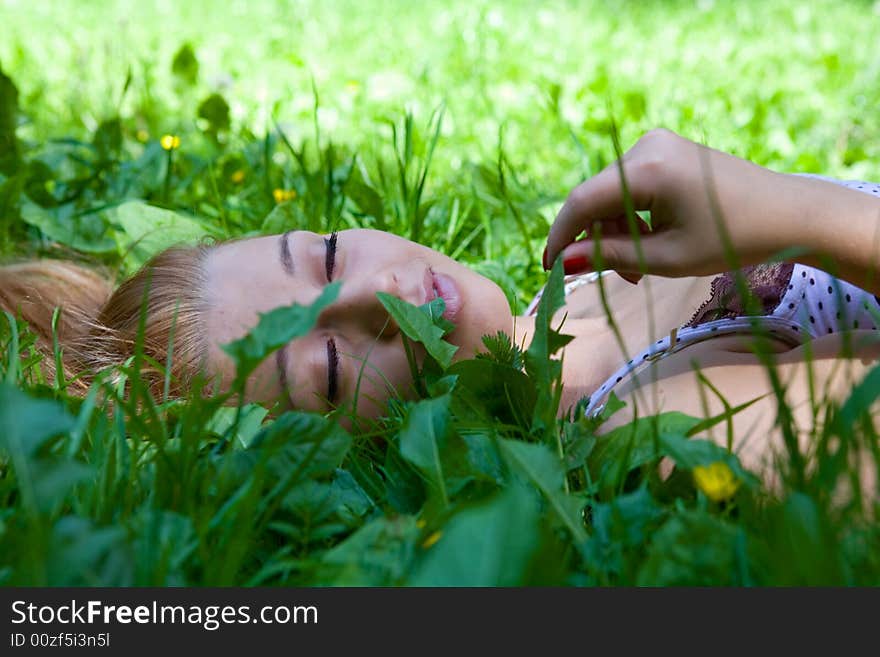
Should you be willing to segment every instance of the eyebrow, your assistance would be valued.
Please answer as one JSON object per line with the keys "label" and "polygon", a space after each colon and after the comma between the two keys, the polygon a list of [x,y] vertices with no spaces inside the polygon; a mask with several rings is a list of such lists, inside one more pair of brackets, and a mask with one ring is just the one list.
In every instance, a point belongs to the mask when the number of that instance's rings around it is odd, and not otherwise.
{"label": "eyebrow", "polygon": [[289,246],[288,236],[295,231],[291,230],[282,234],[280,238],[280,259],[282,267],[288,275],[294,275],[294,266]]}

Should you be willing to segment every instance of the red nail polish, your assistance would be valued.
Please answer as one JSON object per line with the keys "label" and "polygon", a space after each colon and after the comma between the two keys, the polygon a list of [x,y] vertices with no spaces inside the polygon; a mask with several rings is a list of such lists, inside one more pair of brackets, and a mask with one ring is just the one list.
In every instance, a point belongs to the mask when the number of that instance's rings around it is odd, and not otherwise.
{"label": "red nail polish", "polygon": [[545,271],[549,269],[547,259],[548,255],[548,251],[546,245],[542,256],[542,264],[543,268]]}
{"label": "red nail polish", "polygon": [[590,261],[586,256],[580,255],[570,255],[572,256],[565,257],[563,261],[563,266],[565,274],[569,275],[582,272],[590,268]]}

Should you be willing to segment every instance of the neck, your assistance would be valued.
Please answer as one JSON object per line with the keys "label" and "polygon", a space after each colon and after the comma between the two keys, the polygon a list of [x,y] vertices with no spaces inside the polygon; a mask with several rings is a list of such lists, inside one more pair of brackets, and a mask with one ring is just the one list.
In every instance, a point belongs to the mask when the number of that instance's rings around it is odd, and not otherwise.
{"label": "neck", "polygon": [[[575,337],[567,346],[555,354],[554,358],[563,358],[563,381],[564,387],[560,408],[563,412],[583,396],[589,394],[596,388],[613,372],[616,361],[611,362],[608,357],[609,350],[597,348],[597,344],[602,344],[609,330],[605,317],[576,319],[566,318],[563,323],[558,315],[550,324],[551,328]],[[536,322],[533,316],[513,316],[513,342],[523,349],[527,349],[533,340]]]}
{"label": "neck", "polygon": [[[612,329],[600,298],[598,286],[588,286],[577,289],[566,298],[566,305],[555,314],[551,327],[575,338],[562,351],[564,388],[561,407],[563,411],[581,397],[593,393],[626,359],[626,354],[632,354],[687,321],[704,301],[710,297],[710,287],[713,277],[697,277],[678,279],[668,279],[646,276],[637,287],[613,276],[603,282],[618,333]],[[527,348],[534,335],[535,317],[515,317],[516,343]]]}

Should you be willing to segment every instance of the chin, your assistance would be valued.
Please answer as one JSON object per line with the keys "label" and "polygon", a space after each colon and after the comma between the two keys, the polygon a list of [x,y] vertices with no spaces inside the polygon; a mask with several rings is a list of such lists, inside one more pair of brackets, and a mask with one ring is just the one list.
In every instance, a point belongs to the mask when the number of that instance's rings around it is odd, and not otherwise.
{"label": "chin", "polygon": [[511,335],[513,323],[511,310],[504,292],[495,282],[464,265],[445,256],[432,263],[432,269],[439,275],[435,291],[447,300],[447,313],[443,313],[456,327],[446,336],[446,340],[459,348],[453,360],[471,358],[479,351],[485,350],[481,337],[487,334],[496,334],[499,330]]}

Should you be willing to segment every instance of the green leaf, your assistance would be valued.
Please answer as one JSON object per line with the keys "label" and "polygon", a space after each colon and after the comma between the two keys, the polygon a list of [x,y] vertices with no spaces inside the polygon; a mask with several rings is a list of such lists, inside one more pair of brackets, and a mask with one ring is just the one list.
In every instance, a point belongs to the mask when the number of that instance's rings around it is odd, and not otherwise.
{"label": "green leaf", "polygon": [[637,577],[637,585],[642,586],[741,586],[748,582],[743,582],[739,575],[744,569],[737,567],[738,545],[742,531],[702,511],[690,511],[674,516],[653,534],[649,550]]}
{"label": "green leaf", "polygon": [[[128,570],[130,556],[127,552],[125,543],[126,529],[121,526],[97,527],[88,519],[72,515],[60,518],[52,528],[48,551],[46,558],[48,585],[53,586],[93,586],[99,583],[105,586],[123,586],[132,584]],[[113,553],[120,554],[124,552],[124,559],[112,559]]]}
{"label": "green leaf", "polygon": [[70,431],[76,422],[59,403],[52,401],[34,399],[7,383],[0,383],[0,453],[4,452],[9,455],[24,504],[34,512],[46,512],[63,499],[71,487],[91,474],[91,469],[82,464],[67,460],[36,459],[37,453],[47,440]]}
{"label": "green leaf", "polygon": [[661,457],[664,453],[660,446],[664,436],[686,436],[689,431],[699,423],[699,419],[676,412],[670,412],[654,416],[639,418],[628,424],[619,427],[599,437],[599,441],[589,458],[589,462],[596,473],[596,479],[602,488],[608,489],[617,487],[631,470]]}
{"label": "green leaf", "polygon": [[124,255],[124,264],[127,271],[132,272],[139,268],[154,255],[172,246],[186,244],[192,244],[205,237],[209,232],[208,228],[195,218],[151,205],[141,201],[130,201],[104,211],[104,215],[110,224],[118,230],[116,237],[120,253]]}
{"label": "green leaf", "polygon": [[380,226],[384,226],[384,204],[382,196],[364,181],[359,171],[356,168],[355,171],[349,179],[345,187],[345,193],[358,207],[362,213],[374,217]]}
{"label": "green leaf", "polygon": [[442,529],[438,541],[423,550],[423,555],[406,585],[425,587],[452,586],[516,586],[525,584],[531,560],[539,547],[540,527],[540,516],[535,497],[527,488],[514,484],[488,502],[476,507],[465,509],[454,515]]}
{"label": "green leaf", "polygon": [[199,69],[199,64],[192,47],[189,43],[185,43],[179,48],[174,57],[172,63],[172,73],[186,83],[190,85],[194,85],[198,79]]}
{"label": "green leaf", "polygon": [[73,486],[93,476],[94,472],[92,468],[84,464],[71,460],[55,460],[44,459],[33,462],[30,466],[30,475],[33,479],[34,486],[33,491],[37,509],[43,512],[48,512],[63,501],[65,497]]}
{"label": "green leaf", "polygon": [[489,359],[501,365],[505,365],[516,370],[521,370],[524,366],[524,354],[518,345],[514,344],[508,334],[500,330],[494,335],[482,335],[482,342],[488,351],[475,354],[475,359]]}
{"label": "green leaf", "polygon": [[416,514],[423,507],[426,498],[424,478],[415,467],[402,457],[397,449],[388,449],[381,467],[384,478],[384,498],[396,514]]}
{"label": "green leaf", "polygon": [[447,394],[437,398],[424,400],[411,404],[400,432],[400,454],[418,468],[439,492],[445,506],[449,502],[445,484],[441,455],[444,448],[449,422],[451,395]]}
{"label": "green leaf", "polygon": [[71,430],[75,421],[60,404],[54,401],[35,399],[22,392],[15,387],[5,383],[0,383],[0,447],[15,459],[17,455],[22,458],[31,458],[43,443],[48,439]]}
{"label": "green leaf", "polygon": [[479,421],[495,421],[517,426],[521,426],[528,430],[535,404],[536,398],[534,382],[522,372],[507,365],[502,365],[488,359],[469,359],[456,362],[448,369],[449,373],[459,377],[454,394],[454,410],[456,417],[474,417]]}
{"label": "green leaf", "polygon": [[[24,193],[38,205],[44,208],[53,208],[59,204],[52,191],[55,183],[56,173],[46,162],[36,158],[28,161],[22,170],[24,182]],[[70,203],[65,209],[69,210],[71,217],[76,209]]]}
{"label": "green leaf", "polygon": [[566,471],[578,469],[583,467],[588,457],[596,446],[598,440],[594,432],[590,429],[587,421],[582,420],[577,422],[567,422],[563,425],[562,433],[564,460]]}
{"label": "green leaf", "polygon": [[743,468],[737,457],[726,449],[708,440],[702,439],[690,438],[672,433],[668,433],[661,436],[660,444],[664,454],[668,455],[680,466],[688,469],[692,469],[697,466],[706,466],[719,461],[727,464],[736,475],[746,483],[753,485],[757,483],[756,478]]}
{"label": "green leaf", "polygon": [[550,323],[555,313],[565,304],[565,300],[561,259],[557,259],[542,293],[537,310],[533,339],[525,355],[526,368],[529,374],[540,380],[550,380],[554,371],[552,367],[550,358],[557,349],[561,347],[570,340],[570,336],[562,336],[550,328]]}
{"label": "green leaf", "polygon": [[593,532],[583,545],[582,552],[586,568],[600,584],[633,584],[634,573],[625,572],[640,561],[637,556],[666,513],[656,502],[646,488],[642,487],[635,491],[615,498],[609,503],[595,503],[591,509]]}
{"label": "green leaf", "polygon": [[207,121],[209,126],[208,131],[215,133],[225,131],[230,128],[230,109],[228,104],[223,97],[217,93],[213,93],[203,100],[198,108],[198,117]]}
{"label": "green leaf", "polygon": [[291,411],[285,413],[261,431],[253,440],[252,447],[267,450],[271,455],[268,467],[280,477],[285,477],[293,474],[315,476],[333,474],[340,465],[351,447],[352,437],[337,422],[313,413]]}
{"label": "green leaf", "polygon": [[618,497],[608,503],[596,503],[592,509],[592,513],[594,533],[592,539],[608,545],[615,543],[628,548],[641,546],[651,535],[651,528],[667,513],[657,503],[645,486],[634,491]]}
{"label": "green leaf", "polygon": [[664,456],[669,456],[681,467],[691,469],[698,465],[704,466],[719,461],[724,462],[746,485],[754,485],[758,482],[753,475],[744,469],[735,455],[711,441],[687,437],[704,422],[699,419],[675,411],[638,419],[601,436],[597,446],[590,458],[590,462],[599,466],[597,478],[604,489],[617,487],[631,469],[651,462]]}
{"label": "green leaf", "polygon": [[554,353],[573,338],[559,333],[550,328],[550,323],[555,312],[564,305],[565,300],[561,259],[556,259],[538,306],[533,339],[525,355],[525,365],[527,373],[535,380],[537,394],[531,430],[539,434],[549,432],[555,423],[562,387],[562,365],[560,360],[551,358]]}
{"label": "green leaf", "polygon": [[449,367],[453,356],[458,348],[441,339],[448,331],[449,323],[442,319],[444,304],[441,298],[435,299],[429,303],[418,307],[387,293],[377,292],[377,296],[385,308],[398,324],[402,332],[411,339],[424,345],[427,351],[444,369]]}
{"label": "green leaf", "polygon": [[337,506],[337,512],[345,521],[352,522],[364,516],[372,509],[376,507],[375,503],[347,470],[339,468],[335,472],[335,476],[332,483],[332,487]]}
{"label": "green leaf", "polygon": [[0,183],[0,230],[5,237],[9,238],[10,229],[12,224],[17,222],[19,215],[19,208],[22,198],[22,193],[25,181],[24,176],[20,175],[14,175],[14,176]]}
{"label": "green leaf", "polygon": [[880,395],[880,366],[874,366],[858,384],[853,387],[849,395],[836,414],[833,421],[833,429],[838,436],[851,435],[855,424],[860,418],[866,414],[870,415],[870,411],[874,403]]}
{"label": "green leaf", "polygon": [[564,479],[563,465],[559,457],[542,444],[528,443],[516,440],[500,440],[499,445],[512,470],[540,491],[560,520],[578,543],[587,537],[580,518],[581,503],[568,495],[563,491]]}
{"label": "green leaf", "polygon": [[300,527],[289,524],[285,525],[283,531],[286,536],[301,541],[315,540],[317,531],[324,533],[324,538],[328,533],[332,536],[348,529],[344,524],[339,522],[335,512],[338,504],[333,487],[328,483],[307,479],[296,486],[285,496],[282,507],[299,521]]}
{"label": "green leaf", "polygon": [[504,468],[497,447],[497,439],[494,434],[469,432],[461,436],[467,448],[467,461],[473,474],[477,475],[500,486],[504,483]]}
{"label": "green leaf", "polygon": [[[766,539],[772,547],[771,562],[772,584],[783,586],[828,586],[839,585],[853,576],[844,572],[853,566],[842,559],[840,528],[829,515],[827,507],[817,504],[816,500],[801,492],[791,492],[778,508],[772,510],[768,523]],[[868,545],[876,545],[872,540],[863,544],[863,549],[873,549]],[[864,534],[860,541],[866,540]]]}
{"label": "green leaf", "polygon": [[0,173],[11,177],[18,169],[20,154],[20,148],[16,132],[19,111],[18,102],[18,91],[13,81],[0,68]]}
{"label": "green leaf", "polygon": [[193,553],[198,545],[198,539],[191,518],[174,512],[143,505],[134,519],[132,530],[134,536],[135,564],[138,572],[137,579],[141,582],[156,586],[181,586],[185,582],[183,570],[192,561]]}
{"label": "green leaf", "polygon": [[87,253],[108,253],[115,250],[117,244],[106,235],[107,225],[97,213],[92,213],[80,215],[76,214],[73,204],[67,204],[51,208],[43,208],[29,201],[22,203],[21,213],[22,219],[27,223],[40,229],[49,239]]}
{"label": "green leaf", "polygon": [[218,408],[205,426],[205,430],[220,436],[225,436],[227,432],[231,430],[238,418],[238,424],[232,437],[237,447],[248,448],[261,427],[263,421],[268,414],[268,410],[259,404],[246,404],[240,408],[227,406]]}
{"label": "green leaf", "polygon": [[289,230],[300,229],[304,229],[310,224],[301,204],[296,200],[279,203],[276,205],[263,221],[260,230],[264,234],[278,234],[283,233]]}
{"label": "green leaf", "polygon": [[359,527],[363,524],[363,517],[376,506],[346,470],[337,469],[333,481],[328,483],[311,479],[299,483],[284,499],[283,508],[293,516],[296,522],[274,521],[273,526],[281,532],[286,538],[303,543],[326,543],[328,538],[350,533],[352,529]]}
{"label": "green leaf", "polygon": [[93,137],[93,144],[100,160],[104,161],[114,159],[117,157],[122,146],[122,126],[120,118],[116,117],[105,121],[100,124]]}
{"label": "green leaf", "polygon": [[266,313],[260,313],[258,325],[242,338],[221,346],[224,352],[232,358],[236,366],[236,385],[242,385],[249,375],[269,354],[296,338],[306,335],[313,327],[322,311],[336,299],[341,283],[335,282],[326,286],[316,300],[310,306],[302,306],[295,303],[290,306],[280,307]]}
{"label": "green leaf", "polygon": [[626,403],[619,399],[614,391],[612,389],[598,417],[599,421],[603,422],[607,420],[617,412],[625,407]]}
{"label": "green leaf", "polygon": [[414,516],[385,517],[381,516],[369,522],[341,543],[330,550],[323,556],[322,563],[326,571],[320,582],[337,586],[387,586],[399,584],[412,562],[415,549],[415,542],[419,532]]}

